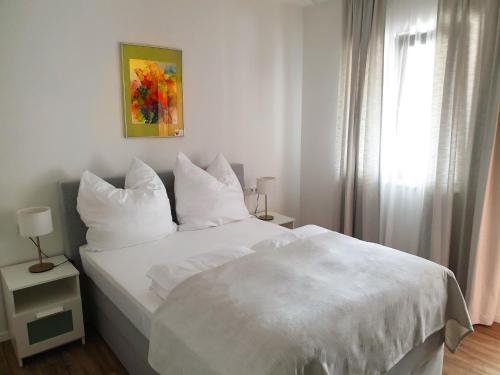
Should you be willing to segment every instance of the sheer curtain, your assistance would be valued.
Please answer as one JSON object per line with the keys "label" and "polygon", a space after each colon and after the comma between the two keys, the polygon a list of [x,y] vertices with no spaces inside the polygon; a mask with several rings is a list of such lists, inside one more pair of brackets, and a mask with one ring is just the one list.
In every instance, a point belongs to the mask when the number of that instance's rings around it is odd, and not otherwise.
{"label": "sheer curtain", "polygon": [[337,128],[335,167],[338,172],[337,191],[339,230],[362,239],[381,243],[424,257],[450,267],[456,274],[462,289],[467,287],[469,265],[474,244],[474,230],[480,217],[485,176],[480,174],[488,162],[492,124],[484,114],[495,95],[490,81],[498,76],[498,30],[492,26],[498,24],[498,0],[492,0],[390,0],[386,2],[371,0],[345,0],[346,15],[344,58],[342,67]]}
{"label": "sheer curtain", "polygon": [[392,247],[423,256],[429,256],[421,251],[421,230],[427,214],[424,206],[425,194],[434,182],[428,172],[436,157],[433,148],[437,137],[436,132],[432,127],[432,102],[434,59],[436,44],[437,0],[409,1],[388,0],[385,39],[382,131],[380,143],[381,163],[380,184],[381,188],[380,235],[380,242]]}
{"label": "sheer curtain", "polygon": [[336,152],[333,158],[337,175],[335,197],[337,201],[336,219],[339,231],[365,240],[386,244],[415,254],[419,253],[421,236],[419,228],[424,220],[424,209],[425,191],[429,184],[427,171],[433,157],[431,150],[432,76],[433,78],[437,9],[437,0],[426,0],[421,2],[393,0],[382,1],[368,0],[346,0],[344,4],[345,14],[343,59],[340,84],[336,143],[332,149]]}

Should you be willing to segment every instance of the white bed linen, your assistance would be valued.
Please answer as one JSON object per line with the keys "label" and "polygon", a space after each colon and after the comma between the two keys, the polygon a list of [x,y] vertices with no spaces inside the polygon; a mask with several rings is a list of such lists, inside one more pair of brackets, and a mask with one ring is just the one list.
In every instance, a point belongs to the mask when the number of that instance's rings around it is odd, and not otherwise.
{"label": "white bed linen", "polygon": [[151,280],[145,275],[153,265],[174,261],[178,261],[188,257],[221,248],[241,245],[250,247],[254,244],[267,238],[281,234],[291,230],[252,217],[241,221],[231,223],[216,227],[194,231],[178,232],[157,241],[126,248],[104,252],[96,252],[86,251],[84,245],[80,250],[83,267],[85,272],[102,291],[125,315],[145,337],[149,338],[152,315],[163,301],[149,288]]}

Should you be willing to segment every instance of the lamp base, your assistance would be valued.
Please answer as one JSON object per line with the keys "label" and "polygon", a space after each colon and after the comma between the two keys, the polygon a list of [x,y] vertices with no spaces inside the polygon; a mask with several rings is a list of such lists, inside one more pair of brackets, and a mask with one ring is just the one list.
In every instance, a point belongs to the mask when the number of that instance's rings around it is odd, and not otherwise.
{"label": "lamp base", "polygon": [[266,215],[264,214],[257,217],[260,219],[266,221],[270,221],[274,219],[274,216],[270,215]]}
{"label": "lamp base", "polygon": [[41,262],[43,263],[38,263],[33,265],[29,267],[29,272],[34,273],[39,273],[48,271],[54,268],[54,264],[49,262]]}

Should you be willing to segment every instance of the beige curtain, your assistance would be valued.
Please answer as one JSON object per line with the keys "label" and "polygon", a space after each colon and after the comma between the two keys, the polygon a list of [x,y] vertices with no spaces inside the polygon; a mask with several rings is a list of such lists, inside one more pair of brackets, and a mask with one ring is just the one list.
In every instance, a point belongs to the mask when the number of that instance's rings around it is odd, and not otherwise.
{"label": "beige curtain", "polygon": [[489,171],[487,187],[479,235],[479,239],[470,295],[470,303],[469,310],[473,324],[481,324],[490,325],[494,322],[500,322],[500,132],[498,128],[500,125],[500,107],[499,110],[495,140]]}

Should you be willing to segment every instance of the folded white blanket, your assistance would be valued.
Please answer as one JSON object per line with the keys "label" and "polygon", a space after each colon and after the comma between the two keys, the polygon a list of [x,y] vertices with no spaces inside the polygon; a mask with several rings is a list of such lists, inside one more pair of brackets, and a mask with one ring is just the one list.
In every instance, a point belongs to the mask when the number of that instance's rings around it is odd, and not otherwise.
{"label": "folded white blanket", "polygon": [[472,328],[464,301],[452,272],[432,262],[389,248],[330,232],[305,239],[300,239],[276,250],[262,250],[193,276],[174,289],[154,316],[150,341],[149,363],[161,374],[219,375],[362,374],[380,374],[389,370],[408,352],[435,332],[445,327],[446,344],[452,351]]}
{"label": "folded white blanket", "polygon": [[156,293],[161,299],[166,299],[170,292],[178,285],[190,277],[200,272],[211,269],[238,258],[260,250],[273,248],[276,249],[296,240],[327,232],[329,231],[316,225],[306,225],[265,240],[253,245],[251,249],[242,246],[238,246],[231,248],[224,248],[200,254],[176,261],[155,265],[151,267],[146,276],[151,279],[150,289]]}
{"label": "folded white blanket", "polygon": [[150,289],[154,291],[160,298],[165,299],[175,287],[190,277],[200,272],[211,269],[235,259],[254,252],[253,250],[242,246],[231,248],[224,248],[186,258],[179,261],[155,265],[148,271],[147,276],[152,280]]}
{"label": "folded white blanket", "polygon": [[307,238],[313,236],[325,233],[330,231],[326,229],[315,225],[305,225],[292,230],[270,238],[257,243],[252,246],[252,250],[256,251],[276,249],[287,245],[299,239]]}

